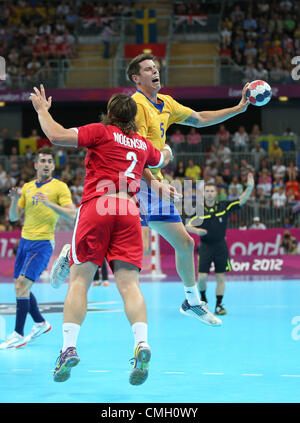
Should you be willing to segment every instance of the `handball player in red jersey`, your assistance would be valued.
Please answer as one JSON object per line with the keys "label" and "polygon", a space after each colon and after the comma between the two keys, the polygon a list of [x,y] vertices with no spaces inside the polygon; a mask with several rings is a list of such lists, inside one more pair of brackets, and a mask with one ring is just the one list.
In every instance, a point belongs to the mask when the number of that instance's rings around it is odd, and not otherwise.
{"label": "handball player in red jersey", "polygon": [[134,333],[134,358],[129,380],[132,385],[142,384],[147,378],[151,351],[147,341],[147,314],[145,301],[139,287],[139,272],[142,266],[143,247],[139,212],[135,199],[144,167],[158,167],[165,166],[173,154],[168,146],[160,152],[146,139],[138,135],[135,120],[137,109],[135,101],[129,96],[122,94],[115,94],[108,102],[107,115],[102,118],[102,123],[95,123],[76,128],[67,129],[54,121],[48,111],[51,105],[51,97],[47,99],[42,84],[39,91],[36,87],[30,98],[37,113],[42,130],[52,143],[56,145],[88,148],[85,161],[86,173],[82,200],[77,213],[70,254],[70,283],[64,306],[63,329],[63,344],[54,373],[54,381],[63,382],[70,377],[71,369],[78,364],[80,360],[76,351],[76,344],[80,328],[86,314],[87,304],[87,293],[97,269],[106,258],[113,272],[118,289],[122,297],[126,314]]}

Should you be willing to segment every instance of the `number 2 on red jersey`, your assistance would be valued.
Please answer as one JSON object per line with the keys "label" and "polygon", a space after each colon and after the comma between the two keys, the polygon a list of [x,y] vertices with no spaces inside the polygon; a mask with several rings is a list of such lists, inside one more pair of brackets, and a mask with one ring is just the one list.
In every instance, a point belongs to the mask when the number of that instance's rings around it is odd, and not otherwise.
{"label": "number 2 on red jersey", "polygon": [[132,162],[125,172],[125,176],[129,177],[133,179],[135,179],[135,175],[133,172],[134,169],[138,161],[137,157],[135,152],[130,151],[130,152],[127,153],[126,158],[128,160]]}

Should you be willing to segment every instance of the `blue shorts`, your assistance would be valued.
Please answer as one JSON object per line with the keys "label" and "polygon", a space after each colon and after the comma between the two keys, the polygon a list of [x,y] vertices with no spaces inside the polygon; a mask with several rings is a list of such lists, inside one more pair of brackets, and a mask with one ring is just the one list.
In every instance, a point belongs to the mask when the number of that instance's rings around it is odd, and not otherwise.
{"label": "blue shorts", "polygon": [[53,241],[46,240],[38,241],[29,240],[21,238],[18,248],[16,258],[14,270],[14,278],[17,279],[19,275],[23,275],[27,278],[35,282],[39,280],[41,274],[47,267],[53,251]]}
{"label": "blue shorts", "polygon": [[144,180],[141,180],[140,190],[137,194],[137,198],[139,202],[140,208],[141,226],[147,226],[149,222],[153,221],[172,222],[181,222],[182,220],[179,213],[177,209],[172,202],[165,201],[160,199],[156,193],[154,193]]}

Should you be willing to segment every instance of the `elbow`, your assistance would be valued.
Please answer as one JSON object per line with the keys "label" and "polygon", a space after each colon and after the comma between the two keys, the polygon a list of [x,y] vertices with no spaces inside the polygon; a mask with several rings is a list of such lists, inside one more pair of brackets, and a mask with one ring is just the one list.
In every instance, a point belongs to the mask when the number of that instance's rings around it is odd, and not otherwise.
{"label": "elbow", "polygon": [[17,216],[9,216],[9,221],[12,223],[14,223],[18,221],[19,219],[19,217]]}
{"label": "elbow", "polygon": [[161,167],[163,168],[167,166],[169,164],[170,158],[167,158],[165,157]]}
{"label": "elbow", "polygon": [[54,145],[58,145],[59,139],[58,135],[54,133],[51,133],[47,135],[47,137],[52,144]]}
{"label": "elbow", "polygon": [[77,214],[75,210],[74,213],[70,216],[70,220],[73,221],[75,221],[76,217],[76,213]]}
{"label": "elbow", "polygon": [[73,206],[73,207],[70,214],[69,213],[69,218],[71,221],[75,221],[77,213],[77,210],[75,206]]}

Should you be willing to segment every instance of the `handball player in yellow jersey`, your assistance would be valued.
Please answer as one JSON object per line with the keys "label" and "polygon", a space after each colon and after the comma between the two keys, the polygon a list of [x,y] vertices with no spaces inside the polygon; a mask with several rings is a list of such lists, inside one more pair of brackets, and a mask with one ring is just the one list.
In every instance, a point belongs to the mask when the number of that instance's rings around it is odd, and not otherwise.
{"label": "handball player in yellow jersey", "polygon": [[[137,114],[136,119],[139,134],[151,141],[154,146],[160,150],[164,148],[166,139],[166,130],[173,124],[181,124],[199,128],[218,124],[245,111],[249,103],[246,97],[246,91],[248,84],[244,86],[239,104],[233,107],[214,111],[207,111],[197,112],[180,104],[170,96],[158,94],[161,87],[159,71],[155,63],[155,57],[150,54],[142,54],[132,59],[127,68],[127,77],[137,86],[137,92],[131,97],[137,102]],[[142,225],[147,225],[156,231],[170,243],[175,250],[177,271],[184,284],[186,298],[180,310],[183,314],[190,315],[210,325],[218,325],[222,323],[220,319],[213,316],[206,307],[205,302],[201,302],[195,279],[194,252],[194,240],[188,233],[174,204],[161,200],[146,184],[141,184],[141,189],[138,195],[142,220]],[[145,169],[143,175],[149,186],[151,179],[163,180],[160,169]]]}
{"label": "handball player in yellow jersey", "polygon": [[[136,120],[139,134],[148,139],[157,149],[161,150],[165,147],[166,132],[171,124],[180,124],[197,127],[203,127],[217,124],[245,111],[249,103],[246,97],[247,83],[243,88],[242,97],[238,105],[233,107],[215,111],[209,111],[197,112],[176,102],[171,96],[157,94],[161,88],[159,71],[154,63],[155,57],[150,54],[141,54],[132,60],[127,69],[127,77],[137,86],[137,91],[132,97],[137,104],[137,111]],[[138,196],[142,221],[142,226],[147,224],[167,240],[175,250],[177,271],[183,282],[186,298],[180,310],[184,314],[190,315],[209,325],[219,325],[223,322],[208,310],[205,302],[201,301],[195,280],[194,251],[194,240],[188,233],[174,204],[160,199],[156,193],[148,187],[152,181],[163,180],[160,169],[150,170],[145,168],[143,176],[147,184],[142,182]],[[51,274],[52,284],[58,286],[67,278],[69,270],[67,265],[68,259],[69,246],[66,245],[52,269]]]}
{"label": "handball player in yellow jersey", "polygon": [[[34,180],[24,184],[20,193],[18,188],[12,188],[9,194],[11,201],[9,212],[9,217],[12,222],[18,221],[24,212],[25,219],[15,261],[14,275],[16,298],[16,320],[14,332],[0,345],[0,349],[17,348],[25,345],[51,329],[50,323],[45,320],[41,314],[35,297],[30,291],[33,283],[38,281],[42,272],[46,269],[53,251],[54,243],[54,232],[59,215],[71,221],[75,219],[76,213],[68,186],[63,182],[56,179],[52,176],[55,168],[55,152],[50,147],[44,147],[37,151],[34,165],[38,175]],[[28,336],[24,337],[24,328],[28,312],[34,320],[34,325]]]}

